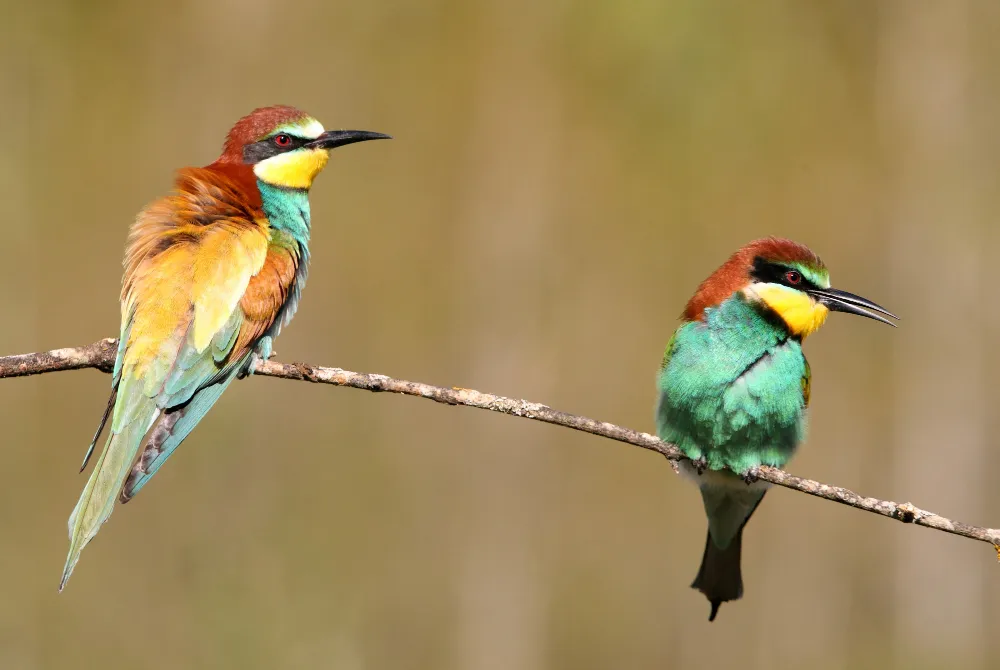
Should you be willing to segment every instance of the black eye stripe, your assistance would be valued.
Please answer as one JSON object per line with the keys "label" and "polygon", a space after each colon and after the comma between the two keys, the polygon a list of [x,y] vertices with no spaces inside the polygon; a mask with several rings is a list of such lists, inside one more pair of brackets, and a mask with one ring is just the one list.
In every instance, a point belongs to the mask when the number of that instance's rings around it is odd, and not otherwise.
{"label": "black eye stripe", "polygon": [[[802,290],[821,288],[814,283],[802,272],[798,268],[785,264],[770,262],[761,257],[756,257],[751,272],[751,278],[756,281],[779,284]],[[800,281],[794,284],[788,281],[785,275],[790,271],[796,272],[800,276]]]}
{"label": "black eye stripe", "polygon": [[286,133],[281,133],[289,138],[290,142],[287,145],[279,146],[275,143],[273,136],[245,146],[243,150],[243,155],[244,163],[250,164],[254,164],[279,154],[294,150],[303,146],[311,140]]}

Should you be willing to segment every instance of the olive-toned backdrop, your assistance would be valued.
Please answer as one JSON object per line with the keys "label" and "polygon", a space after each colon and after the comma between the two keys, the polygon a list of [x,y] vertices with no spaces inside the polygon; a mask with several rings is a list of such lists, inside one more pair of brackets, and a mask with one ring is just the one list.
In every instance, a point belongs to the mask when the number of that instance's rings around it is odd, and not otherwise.
{"label": "olive-toned backdrop", "polygon": [[[1000,526],[996,267],[1000,197],[1000,4],[990,2],[605,0],[206,0],[165,3],[3,0],[0,42],[1,354],[77,345],[116,333],[122,246],[134,212],[168,189],[174,168],[213,160],[231,123],[258,105],[294,103],[331,126],[383,131],[397,139],[339,149],[314,188],[314,261],[298,317],[276,344],[278,356],[521,397],[651,431],[655,370],[685,299],[739,245],[764,234],[786,235],[814,247],[830,266],[835,285],[878,301],[903,317],[898,330],[837,314],[806,346],[814,373],[811,436],[790,470],[978,524]],[[560,428],[412,399],[261,378],[237,383],[141,496],[118,512],[87,551],[65,593],[55,592],[67,544],[65,522],[86,477],[75,472],[106,400],[110,377],[86,370],[0,382],[0,668],[285,668],[498,670],[696,668],[1000,668],[1000,567],[989,547],[780,490],[772,492],[750,525],[744,548],[745,597],[707,624],[708,603],[689,587],[703,547],[705,525],[698,495],[654,454]]]}

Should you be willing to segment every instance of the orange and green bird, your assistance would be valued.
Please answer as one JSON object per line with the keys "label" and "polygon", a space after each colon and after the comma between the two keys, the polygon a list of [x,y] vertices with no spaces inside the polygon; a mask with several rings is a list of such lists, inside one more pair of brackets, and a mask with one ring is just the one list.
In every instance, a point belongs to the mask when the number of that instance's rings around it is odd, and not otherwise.
{"label": "orange and green bird", "polygon": [[121,302],[121,328],[109,403],[83,462],[84,469],[109,418],[111,433],[69,520],[70,546],[59,589],[65,586],[83,550],[111,514],[116,501],[128,502],[148,481],[211,408],[234,379],[252,373],[256,361],[269,358],[273,340],[294,315],[307,277],[311,220],[308,193],[334,147],[390,136],[367,131],[327,130],[313,117],[288,105],[257,109],[237,122],[228,135],[220,158],[206,167],[180,169],[173,194],[155,201],[138,214],[127,241]]}

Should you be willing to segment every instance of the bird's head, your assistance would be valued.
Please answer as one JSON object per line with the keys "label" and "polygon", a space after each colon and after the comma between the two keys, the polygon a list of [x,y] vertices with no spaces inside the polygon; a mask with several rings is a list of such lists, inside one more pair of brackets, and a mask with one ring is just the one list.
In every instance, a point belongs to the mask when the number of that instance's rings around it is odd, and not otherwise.
{"label": "bird's head", "polygon": [[780,318],[793,336],[804,338],[818,329],[823,324],[830,310],[861,315],[891,325],[896,325],[886,317],[898,318],[880,306],[857,295],[831,288],[828,271],[819,257],[806,247],[789,240],[772,237],[753,241],[740,249],[725,263],[701,284],[687,305],[683,317],[688,320],[703,320],[705,308],[715,307],[737,292]]}
{"label": "bird's head", "polygon": [[349,144],[376,139],[390,139],[388,135],[368,131],[338,130],[326,131],[316,119],[293,107],[280,105],[256,109],[238,121],[228,134],[223,151],[217,163],[251,165],[256,176],[260,181],[279,187],[294,189],[309,189],[314,179],[325,166],[332,149]]}

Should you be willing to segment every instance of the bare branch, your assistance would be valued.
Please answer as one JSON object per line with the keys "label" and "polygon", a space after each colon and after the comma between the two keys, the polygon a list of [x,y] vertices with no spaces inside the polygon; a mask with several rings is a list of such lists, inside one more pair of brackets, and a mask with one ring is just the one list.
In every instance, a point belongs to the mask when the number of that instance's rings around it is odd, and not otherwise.
{"label": "bare branch", "polygon": [[96,368],[104,372],[112,372],[116,353],[117,339],[108,338],[87,346],[52,350],[47,352],[33,353],[0,357],[0,378],[27,376],[49,372],[90,368]]}
{"label": "bare branch", "polygon": [[[608,438],[654,451],[675,462],[685,458],[678,448],[651,435],[613,424],[555,410],[545,405],[457,387],[448,388],[392,378],[381,374],[352,372],[338,368],[314,366],[309,364],[262,361],[257,364],[256,375],[342,386],[377,392],[397,393],[430,399],[440,403],[467,406],[545,422]],[[900,503],[862,496],[845,488],[831,486],[795,476],[776,468],[764,466],[760,468],[759,478],[774,484],[887,517],[992,544],[1000,561],[1000,530],[975,526],[952,520],[919,508],[910,503]],[[58,349],[46,352],[0,357],[0,378],[25,376],[56,371],[95,368],[108,373],[113,369],[117,340],[108,338],[83,347]]]}

